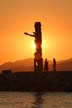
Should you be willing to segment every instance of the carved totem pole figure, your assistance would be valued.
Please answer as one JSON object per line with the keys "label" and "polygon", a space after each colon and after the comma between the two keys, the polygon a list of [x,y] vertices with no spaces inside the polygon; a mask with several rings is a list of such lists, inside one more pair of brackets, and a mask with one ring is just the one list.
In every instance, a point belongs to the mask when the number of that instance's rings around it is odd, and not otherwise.
{"label": "carved totem pole figure", "polygon": [[34,54],[34,71],[37,72],[43,72],[43,64],[42,51],[42,38],[41,27],[41,23],[39,22],[35,22],[34,28],[35,26],[35,32],[33,32],[34,34],[33,35],[25,32],[24,34],[34,37],[35,37],[35,38],[36,52]]}

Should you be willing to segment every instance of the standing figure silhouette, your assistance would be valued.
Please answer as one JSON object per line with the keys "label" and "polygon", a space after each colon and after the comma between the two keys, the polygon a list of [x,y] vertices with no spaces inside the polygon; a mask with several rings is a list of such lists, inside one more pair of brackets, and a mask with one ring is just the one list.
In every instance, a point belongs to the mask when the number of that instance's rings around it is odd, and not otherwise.
{"label": "standing figure silhouette", "polygon": [[48,72],[48,68],[49,70],[48,65],[48,61],[49,60],[45,59],[44,70],[44,72]]}
{"label": "standing figure silhouette", "polygon": [[54,57],[53,60],[53,71],[56,71],[56,61]]}

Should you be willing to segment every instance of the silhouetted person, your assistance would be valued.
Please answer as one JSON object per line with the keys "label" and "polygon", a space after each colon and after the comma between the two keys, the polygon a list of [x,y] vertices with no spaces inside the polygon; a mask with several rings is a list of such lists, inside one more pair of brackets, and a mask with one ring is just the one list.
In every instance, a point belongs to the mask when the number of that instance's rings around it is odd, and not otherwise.
{"label": "silhouetted person", "polygon": [[53,60],[53,71],[56,71],[56,61],[54,57]]}
{"label": "silhouetted person", "polygon": [[45,59],[44,70],[44,72],[48,72],[48,61],[49,60]]}

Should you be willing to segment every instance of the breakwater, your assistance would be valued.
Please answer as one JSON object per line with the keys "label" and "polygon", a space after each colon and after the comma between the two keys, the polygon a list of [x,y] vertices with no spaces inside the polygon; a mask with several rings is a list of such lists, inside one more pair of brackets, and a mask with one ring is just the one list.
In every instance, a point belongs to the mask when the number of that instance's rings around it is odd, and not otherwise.
{"label": "breakwater", "polygon": [[72,72],[70,71],[59,71],[55,72],[50,72],[46,73],[38,72],[39,73],[31,72],[14,72],[16,73],[8,72],[4,72],[1,74],[0,75],[0,91],[72,91]]}

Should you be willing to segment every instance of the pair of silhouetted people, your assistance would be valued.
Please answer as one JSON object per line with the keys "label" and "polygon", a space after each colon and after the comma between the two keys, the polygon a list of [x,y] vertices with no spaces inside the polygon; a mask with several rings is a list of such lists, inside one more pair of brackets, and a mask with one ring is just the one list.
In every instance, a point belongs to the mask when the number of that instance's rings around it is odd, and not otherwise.
{"label": "pair of silhouetted people", "polygon": [[[47,64],[49,64],[47,59],[45,59],[44,70],[44,72],[48,72],[49,68],[49,65]],[[53,71],[56,71],[56,61],[54,57],[53,60]]]}

